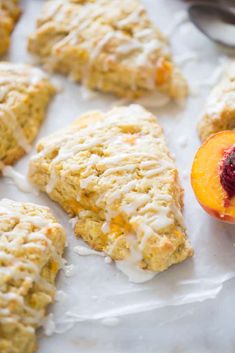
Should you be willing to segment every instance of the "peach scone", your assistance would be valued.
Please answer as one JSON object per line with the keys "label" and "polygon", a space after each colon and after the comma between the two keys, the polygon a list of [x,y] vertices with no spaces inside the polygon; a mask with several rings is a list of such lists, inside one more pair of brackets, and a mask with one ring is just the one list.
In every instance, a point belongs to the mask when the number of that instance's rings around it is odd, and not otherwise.
{"label": "peach scone", "polygon": [[0,147],[0,164],[12,164],[20,158],[24,153],[29,151],[33,140],[36,136],[41,123],[44,117],[45,111],[49,101],[55,93],[55,89],[48,79],[46,75],[40,70],[27,65],[2,62],[0,64],[0,138],[1,142]]}
{"label": "peach scone", "polygon": [[231,130],[235,129],[235,62],[228,67],[228,68],[224,76],[220,82],[214,88],[210,94],[207,100],[202,118],[198,126],[199,135],[202,141],[203,141],[212,134],[225,130]]}
{"label": "peach scone", "polygon": [[187,96],[188,88],[186,81],[173,63],[169,45],[167,39],[154,25],[150,20],[145,8],[141,5],[139,0],[128,0],[124,1],[116,0],[50,0],[45,5],[37,23],[36,31],[30,36],[28,47],[30,52],[38,56],[47,69],[67,75],[73,80],[82,83],[89,88],[113,93],[119,96],[130,98],[134,98],[149,94],[157,91],[165,94],[176,100],[182,100]]}
{"label": "peach scone", "polygon": [[31,159],[29,169],[29,177],[32,183],[60,204],[74,219],[76,235],[81,236],[92,248],[105,253],[119,264],[126,263],[138,269],[145,269],[157,272],[162,271],[192,255],[192,250],[188,243],[182,216],[182,190],[179,184],[177,169],[166,145],[163,133],[161,128],[153,115],[138,105],[131,105],[127,107],[115,108],[108,113],[92,112],[83,115],[65,130],[54,134],[41,140],[37,147],[37,154]]}
{"label": "peach scone", "polygon": [[10,42],[10,37],[11,33],[20,14],[20,10],[18,0],[0,0],[0,55],[4,54],[7,50],[9,48]]}
{"label": "peach scone", "polygon": [[48,208],[28,203],[23,203],[2,199],[0,202],[0,353],[31,353],[35,351],[36,347],[36,329],[40,327],[45,316],[48,304],[52,303],[56,294],[55,281],[56,275],[61,266],[63,252],[66,240],[65,233],[61,225],[56,220]]}

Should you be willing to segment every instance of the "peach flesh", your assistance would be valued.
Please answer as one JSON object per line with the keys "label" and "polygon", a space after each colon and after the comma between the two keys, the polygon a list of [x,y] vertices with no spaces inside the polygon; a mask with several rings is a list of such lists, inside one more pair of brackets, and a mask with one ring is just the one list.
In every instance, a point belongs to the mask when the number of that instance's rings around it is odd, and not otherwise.
{"label": "peach flesh", "polygon": [[208,138],[199,149],[196,154],[193,162],[191,174],[191,183],[196,197],[200,204],[206,212],[217,219],[219,219],[228,223],[235,223],[235,142],[235,131],[224,131],[213,135]]}

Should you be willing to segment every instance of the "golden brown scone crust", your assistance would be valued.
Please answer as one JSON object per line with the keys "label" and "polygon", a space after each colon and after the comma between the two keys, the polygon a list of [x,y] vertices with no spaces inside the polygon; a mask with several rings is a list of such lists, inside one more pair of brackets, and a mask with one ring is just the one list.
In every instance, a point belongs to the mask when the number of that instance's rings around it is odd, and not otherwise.
{"label": "golden brown scone crust", "polygon": [[48,208],[28,203],[22,203],[4,199],[0,201],[0,353],[30,353],[35,352],[36,346],[36,329],[41,325],[46,313],[47,305],[53,302],[56,290],[55,285],[56,274],[61,266],[62,256],[66,240],[65,233],[62,227],[57,221]]}
{"label": "golden brown scone crust", "polygon": [[179,184],[177,169],[166,145],[162,130],[154,116],[138,105],[132,105],[128,107],[118,107],[107,113],[97,112],[91,112],[82,116],[65,130],[45,138],[39,142],[36,155],[32,158],[29,168],[29,177],[32,182],[56,201],[72,216],[77,216],[75,228],[75,233],[83,238],[90,246],[99,251],[103,251],[115,260],[126,260],[135,253],[136,261],[136,266],[153,271],[162,271],[174,264],[182,261],[194,253],[188,243],[182,217],[182,190]]}
{"label": "golden brown scone crust", "polygon": [[39,56],[47,69],[67,75],[73,80],[82,83],[89,88],[113,93],[126,98],[135,98],[155,92],[161,92],[177,100],[183,100],[188,94],[187,83],[173,63],[168,42],[164,35],[158,30],[150,20],[145,8],[141,5],[139,0],[86,0],[82,1],[62,0],[51,0],[46,3],[38,20],[36,31],[30,36],[28,47],[30,52]]}
{"label": "golden brown scone crust", "polygon": [[55,93],[55,89],[50,82],[45,74],[40,70],[27,65],[10,63],[4,62],[0,62],[0,138],[1,142],[0,147],[0,161],[4,164],[12,164],[16,161],[26,152],[30,151],[30,146],[37,134],[41,123],[44,117],[47,106],[50,100]]}
{"label": "golden brown scone crust", "polygon": [[10,44],[10,36],[13,29],[20,15],[21,10],[20,12],[19,4],[18,0],[0,0],[0,55],[4,54],[8,49]]}
{"label": "golden brown scone crust", "polygon": [[227,130],[231,130],[235,129],[235,63],[233,63],[227,69],[223,78],[214,88],[207,99],[203,114],[200,121],[198,125],[198,130],[200,138],[203,141],[211,135],[220,131]]}

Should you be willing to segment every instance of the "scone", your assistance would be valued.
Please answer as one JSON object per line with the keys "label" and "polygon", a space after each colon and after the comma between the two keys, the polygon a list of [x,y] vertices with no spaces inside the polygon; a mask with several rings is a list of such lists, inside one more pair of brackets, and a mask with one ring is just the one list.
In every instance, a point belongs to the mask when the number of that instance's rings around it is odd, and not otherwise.
{"label": "scone", "polygon": [[8,49],[10,44],[10,37],[11,33],[20,14],[20,10],[18,2],[18,0],[0,0],[0,55],[4,54]]}
{"label": "scone", "polygon": [[108,113],[92,112],[83,115],[65,130],[45,138],[38,144],[37,153],[31,160],[29,168],[29,177],[31,182],[57,202],[73,217],[78,216],[75,220],[75,233],[83,238],[91,247],[108,255],[114,260],[123,261],[134,267],[158,272],[166,269],[173,264],[180,262],[192,255],[192,250],[188,243],[182,216],[182,190],[179,184],[177,169],[166,145],[162,130],[154,116],[139,105],[131,105],[127,107],[115,108]]}
{"label": "scone", "polygon": [[135,98],[155,92],[161,92],[176,100],[182,100],[187,96],[188,90],[186,81],[173,63],[168,42],[164,35],[158,30],[150,20],[146,11],[139,0],[128,0],[124,1],[116,0],[50,0],[45,4],[41,16],[38,20],[36,31],[30,36],[28,47],[30,52],[39,56],[47,69],[67,75],[74,81],[82,82],[86,87],[112,93],[122,97]]}
{"label": "scone", "polygon": [[28,203],[22,203],[4,199],[0,201],[0,353],[31,353],[35,351],[36,347],[36,329],[41,325],[46,313],[46,309],[49,304],[53,302],[55,295],[55,278],[57,273],[61,266],[62,256],[66,240],[64,231],[52,214],[48,208]]}
{"label": "scone", "polygon": [[0,147],[0,164],[12,164],[20,158],[24,153],[29,151],[33,140],[36,136],[41,123],[44,117],[45,111],[48,104],[55,92],[55,89],[48,79],[46,75],[40,70],[27,65],[10,63],[4,62],[0,62],[0,138],[1,142]]}
{"label": "scone", "polygon": [[203,141],[212,134],[216,133],[223,130],[228,130],[235,129],[235,62],[228,67],[228,68],[223,78],[222,79],[211,92],[207,100],[203,114],[198,126],[199,135],[202,141]]}

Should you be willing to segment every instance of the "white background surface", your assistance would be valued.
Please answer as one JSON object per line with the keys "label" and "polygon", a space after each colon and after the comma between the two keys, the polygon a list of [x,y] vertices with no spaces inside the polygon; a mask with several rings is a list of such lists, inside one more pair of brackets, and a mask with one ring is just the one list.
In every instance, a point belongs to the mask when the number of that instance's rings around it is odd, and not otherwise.
{"label": "white background surface", "polygon": [[[159,275],[152,281],[139,286],[128,282],[125,276],[116,269],[114,264],[105,264],[103,258],[94,256],[82,257],[73,253],[73,247],[82,243],[73,236],[72,228],[68,223],[68,218],[60,208],[49,200],[46,195],[36,196],[19,192],[14,185],[10,184],[8,179],[2,178],[0,185],[0,197],[6,197],[21,201],[29,201],[50,206],[66,228],[69,241],[69,248],[64,256],[76,267],[72,277],[65,277],[64,273],[60,274],[57,287],[65,293],[64,298],[49,309],[53,312],[56,325],[54,330],[66,332],[46,337],[41,331],[39,342],[40,346],[39,353],[47,353],[55,351],[59,353],[172,353],[235,353],[235,281],[231,278],[235,276],[235,243],[234,226],[224,225],[206,215],[195,200],[189,182],[189,176],[192,159],[199,145],[199,141],[196,132],[196,124],[209,88],[210,81],[224,54],[200,34],[190,23],[186,22],[173,31],[171,38],[176,58],[191,52],[198,54],[198,61],[185,63],[183,70],[195,92],[196,87],[199,95],[190,97],[184,108],[173,105],[160,109],[153,109],[164,128],[169,146],[175,155],[185,190],[185,215],[189,236],[195,251],[194,258]],[[87,101],[81,98],[82,91],[79,86],[57,76],[53,78],[63,86],[63,90],[54,100],[50,107],[48,115],[37,139],[65,126],[81,113],[90,109],[109,109],[116,99],[99,94],[92,100]],[[13,45],[8,59],[17,62],[32,62],[32,58],[26,53],[26,37],[33,29],[35,20],[43,2],[38,0],[24,0],[25,11],[14,33]],[[174,21],[182,15],[183,3],[175,0],[145,0],[151,16],[163,31],[168,31]],[[115,316],[119,318],[117,326],[108,327],[103,323],[102,318]],[[26,175],[28,157],[24,157],[16,166],[16,170]],[[186,141],[186,146],[182,146],[181,141]]]}

